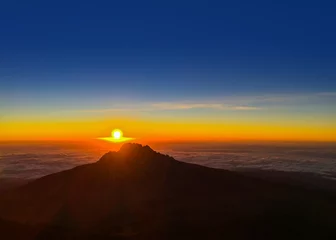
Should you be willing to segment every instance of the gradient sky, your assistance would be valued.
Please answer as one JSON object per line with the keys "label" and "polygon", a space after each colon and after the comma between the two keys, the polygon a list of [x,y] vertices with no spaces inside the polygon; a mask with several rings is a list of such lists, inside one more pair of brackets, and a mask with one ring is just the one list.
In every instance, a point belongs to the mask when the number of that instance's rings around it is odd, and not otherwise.
{"label": "gradient sky", "polygon": [[135,1],[13,1],[1,2],[0,9],[0,140],[73,139],[87,139],[109,135],[113,128],[121,128],[128,137],[145,138],[160,140],[228,140],[232,139],[277,140],[305,140],[336,141],[336,14],[336,3],[332,1]]}

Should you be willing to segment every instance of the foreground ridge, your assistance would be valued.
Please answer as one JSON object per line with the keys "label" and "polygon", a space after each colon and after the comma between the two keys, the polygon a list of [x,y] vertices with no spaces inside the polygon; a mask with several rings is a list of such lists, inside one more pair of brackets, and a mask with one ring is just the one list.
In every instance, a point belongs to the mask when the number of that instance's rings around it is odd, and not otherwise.
{"label": "foreground ridge", "polygon": [[321,239],[336,235],[335,230],[336,201],[334,196],[323,192],[317,192],[275,183],[224,170],[208,168],[178,161],[171,157],[157,152],[149,147],[134,143],[126,143],[118,151],[105,153],[97,163],[84,165],[44,177],[0,196],[0,231],[6,239],[124,239],[250,239],[251,237],[261,239]]}

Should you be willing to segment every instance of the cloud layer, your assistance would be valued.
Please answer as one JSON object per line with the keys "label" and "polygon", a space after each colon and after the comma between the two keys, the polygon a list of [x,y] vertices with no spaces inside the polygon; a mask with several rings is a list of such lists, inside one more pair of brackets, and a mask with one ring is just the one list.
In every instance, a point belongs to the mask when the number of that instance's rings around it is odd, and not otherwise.
{"label": "cloud layer", "polygon": [[[173,145],[161,147],[155,150],[172,156],[178,160],[202,165],[217,168],[236,170],[249,168],[251,169],[293,171],[311,172],[320,174],[327,177],[335,176],[336,172],[336,150],[335,146],[328,146],[320,145],[311,147],[296,145],[286,146],[255,145],[245,144],[213,144],[197,145]],[[17,178],[30,179],[39,177],[56,172],[68,169],[80,165],[97,161],[103,153],[109,150],[84,147],[47,144],[47,145],[24,146],[16,146],[0,145],[0,178]]]}

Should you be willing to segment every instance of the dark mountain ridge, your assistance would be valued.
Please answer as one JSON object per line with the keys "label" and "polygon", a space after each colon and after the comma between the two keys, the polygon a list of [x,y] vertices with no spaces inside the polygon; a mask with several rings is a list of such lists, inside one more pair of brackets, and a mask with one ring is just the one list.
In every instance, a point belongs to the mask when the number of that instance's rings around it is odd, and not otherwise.
{"label": "dark mountain ridge", "polygon": [[336,213],[335,197],[327,192],[318,192],[271,182],[220,169],[213,169],[177,161],[171,157],[153,151],[150,147],[137,144],[124,144],[119,151],[106,153],[98,162],[77,167],[69,170],[43,177],[26,185],[0,195],[0,233],[8,239],[205,239],[253,239],[328,239],[336,236],[336,224],[334,220]]}

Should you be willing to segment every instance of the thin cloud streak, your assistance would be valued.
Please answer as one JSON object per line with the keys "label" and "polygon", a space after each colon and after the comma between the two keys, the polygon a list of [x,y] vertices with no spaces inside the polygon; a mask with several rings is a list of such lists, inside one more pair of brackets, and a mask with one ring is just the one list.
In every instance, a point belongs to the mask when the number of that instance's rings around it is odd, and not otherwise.
{"label": "thin cloud streak", "polygon": [[161,103],[157,103],[146,105],[139,105],[138,108],[135,108],[134,105],[131,107],[127,105],[123,107],[112,108],[100,109],[90,109],[78,110],[74,110],[75,112],[92,113],[118,112],[137,112],[154,111],[177,110],[181,110],[202,109],[225,110],[239,110],[243,111],[254,110],[259,110],[262,108],[250,106],[231,106],[222,104],[214,103],[182,103],[184,102],[178,103],[163,102]]}
{"label": "thin cloud streak", "polygon": [[115,104],[108,108],[69,110],[71,112],[94,113],[121,112],[139,112],[162,111],[177,110],[208,109],[220,111],[251,111],[262,110],[270,108],[285,106],[289,106],[314,103],[319,104],[331,101],[336,98],[336,92],[319,92],[317,93],[287,94],[279,94],[255,96],[239,96],[235,97],[229,96],[222,99],[203,101],[195,101],[149,102],[130,104]]}

